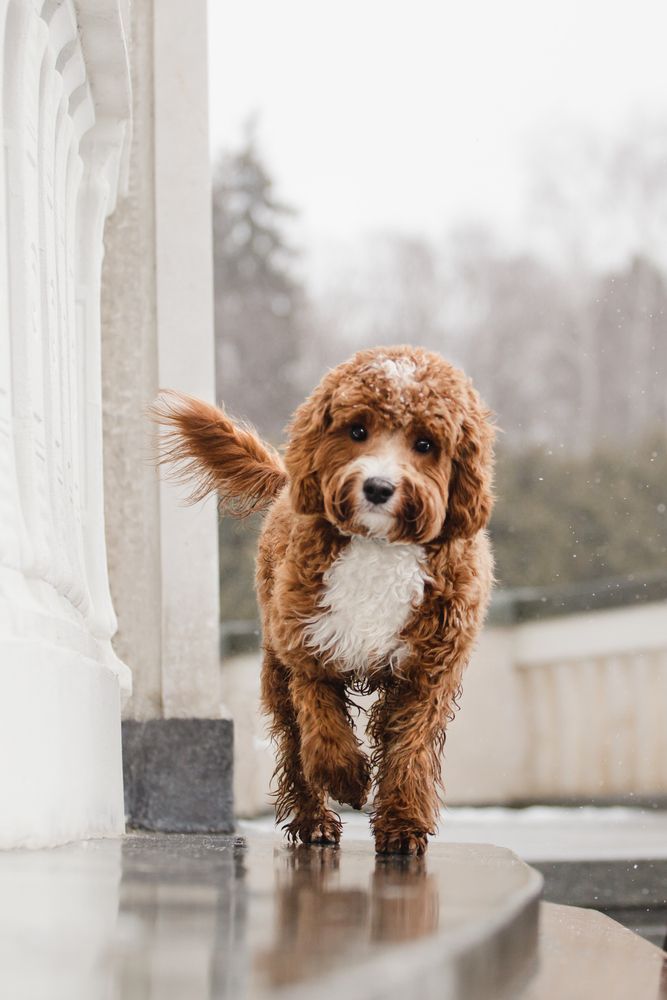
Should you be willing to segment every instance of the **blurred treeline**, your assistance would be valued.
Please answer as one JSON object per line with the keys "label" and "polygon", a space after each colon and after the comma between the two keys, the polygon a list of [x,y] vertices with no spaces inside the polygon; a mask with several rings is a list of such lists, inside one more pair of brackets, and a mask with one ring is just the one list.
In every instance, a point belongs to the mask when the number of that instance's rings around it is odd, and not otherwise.
{"label": "blurred treeline", "polygon": [[[497,504],[491,526],[501,586],[556,585],[667,570],[667,276],[663,262],[667,240],[667,190],[663,176],[667,153],[667,125],[640,121],[612,142],[569,133],[535,146],[526,211],[534,249],[520,251],[480,226],[463,226],[439,241],[386,233],[331,255],[325,278],[314,291],[301,279],[302,260],[289,240],[294,211],[278,199],[251,125],[240,148],[221,156],[213,188],[218,394],[232,414],[249,419],[267,438],[280,445],[290,413],[326,370],[362,346],[410,342],[436,349],[466,369],[495,413],[500,431],[497,452]],[[259,523],[223,521],[221,528],[222,619],[256,618],[251,576]]]}

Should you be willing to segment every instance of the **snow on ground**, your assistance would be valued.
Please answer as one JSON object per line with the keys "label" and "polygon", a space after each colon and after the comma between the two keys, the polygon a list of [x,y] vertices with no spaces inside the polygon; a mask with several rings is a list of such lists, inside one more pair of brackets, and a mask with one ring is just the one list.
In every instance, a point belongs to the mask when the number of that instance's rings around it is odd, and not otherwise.
{"label": "snow on ground", "polygon": [[[567,860],[631,860],[667,858],[667,812],[619,807],[586,807],[574,808],[537,806],[521,809],[493,808],[450,808],[443,810],[439,833],[433,842],[452,843],[486,843],[509,848],[528,862]],[[344,811],[344,841],[370,839],[368,815]],[[239,833],[268,833],[275,829],[272,817],[239,822]]]}

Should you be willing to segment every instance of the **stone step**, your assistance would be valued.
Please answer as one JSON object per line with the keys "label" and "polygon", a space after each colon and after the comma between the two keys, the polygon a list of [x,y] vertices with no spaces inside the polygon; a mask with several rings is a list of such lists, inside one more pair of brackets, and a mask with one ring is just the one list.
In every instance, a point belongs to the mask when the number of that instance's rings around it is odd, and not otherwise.
{"label": "stone step", "polygon": [[664,954],[598,912],[538,903],[543,878],[506,849],[479,844],[434,844],[425,859],[375,858],[371,843],[351,841],[340,847],[288,847],[274,835],[251,836],[139,834],[113,840],[90,841],[51,850],[0,852],[0,996],[20,1000],[92,1000],[108,996],[124,1000],[335,1000],[500,1000],[611,1000],[664,995],[657,989]]}
{"label": "stone step", "polygon": [[606,916],[593,910],[542,902],[540,909],[540,927],[538,961],[535,973],[524,989],[513,996],[512,1000],[643,1000],[659,1000],[667,995],[666,954]]}
{"label": "stone step", "polygon": [[370,997],[403,1000],[407,997],[483,1000],[525,977],[536,952],[541,877],[504,848],[437,844],[425,859],[375,858],[371,844],[289,848],[273,836],[242,839],[222,836],[140,834],[117,840],[93,841],[49,851],[0,853],[0,996],[20,1000],[88,1000],[104,996],[174,1000],[266,998],[361,1000]]}
{"label": "stone step", "polygon": [[610,907],[602,911],[609,917],[640,936],[647,941],[663,950],[667,949],[667,908],[661,907]]}
{"label": "stone step", "polygon": [[262,952],[262,962],[252,961],[249,983],[250,997],[288,997],[292,1000],[376,998],[403,1000],[408,997],[480,1000],[497,996],[499,989],[509,989],[528,975],[533,963],[537,941],[540,876],[506,849],[480,845],[435,845],[425,859],[375,857],[370,844],[349,843],[340,849],[304,847],[290,848],[257,838],[248,843],[248,885],[255,904],[251,922],[274,928],[270,946]]}
{"label": "stone step", "polygon": [[543,899],[550,902],[591,908],[601,911],[656,945],[663,947],[667,939],[667,859],[655,859],[624,860],[548,861],[534,862],[533,866],[542,873],[544,880]]}

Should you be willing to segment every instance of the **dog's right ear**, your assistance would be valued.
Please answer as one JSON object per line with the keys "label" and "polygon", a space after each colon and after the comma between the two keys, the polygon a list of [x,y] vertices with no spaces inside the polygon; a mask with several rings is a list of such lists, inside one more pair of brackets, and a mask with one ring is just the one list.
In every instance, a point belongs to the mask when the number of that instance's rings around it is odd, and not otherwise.
{"label": "dog's right ear", "polygon": [[320,480],[316,463],[316,453],[321,437],[331,422],[329,407],[331,397],[330,392],[321,384],[297,409],[288,428],[289,440],[285,455],[285,463],[289,478],[291,502],[294,510],[299,513],[308,514],[318,514],[324,511]]}

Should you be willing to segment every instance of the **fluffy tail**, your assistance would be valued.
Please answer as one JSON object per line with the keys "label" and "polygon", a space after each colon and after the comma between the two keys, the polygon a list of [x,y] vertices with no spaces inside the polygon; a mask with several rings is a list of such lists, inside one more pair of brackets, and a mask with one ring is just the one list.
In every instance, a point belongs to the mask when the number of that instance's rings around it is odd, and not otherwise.
{"label": "fluffy tail", "polygon": [[159,438],[159,464],[172,466],[171,475],[177,482],[193,484],[188,502],[195,503],[217,490],[221,512],[241,517],[267,508],[287,481],[287,475],[280,457],[274,449],[262,442],[252,428],[233,421],[220,409],[199,399],[171,390],[162,390],[149,410],[149,415],[163,429]]}

